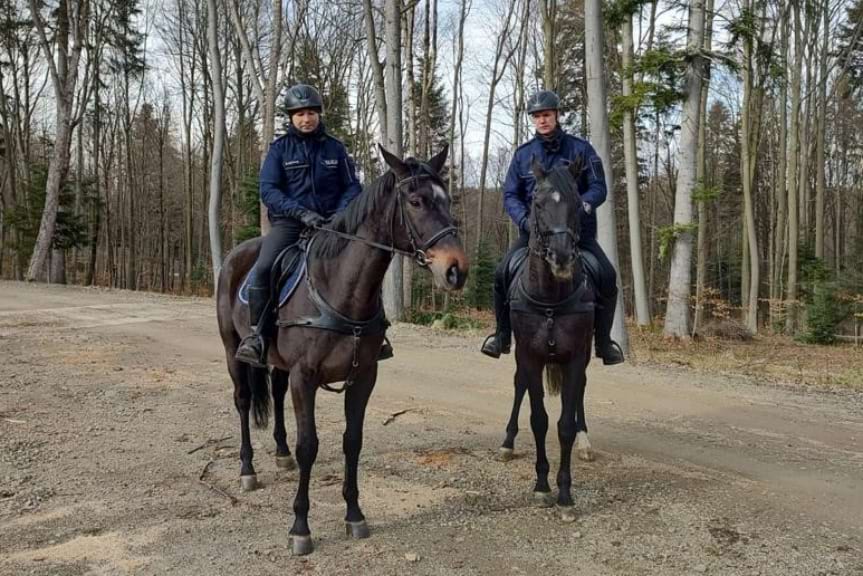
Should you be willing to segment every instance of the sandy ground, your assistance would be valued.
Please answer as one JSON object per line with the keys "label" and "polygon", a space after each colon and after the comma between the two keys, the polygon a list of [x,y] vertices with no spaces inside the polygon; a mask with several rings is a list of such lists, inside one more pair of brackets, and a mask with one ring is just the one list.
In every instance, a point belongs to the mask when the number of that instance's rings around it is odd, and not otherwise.
{"label": "sandy ground", "polygon": [[[0,282],[0,575],[253,574],[492,574],[679,574],[772,575],[863,574],[863,396],[858,392],[828,393],[789,387],[757,385],[748,380],[628,364],[615,368],[589,367],[587,409],[596,462],[574,464],[577,521],[564,524],[555,508],[537,508],[531,500],[534,448],[525,405],[514,460],[503,464],[495,457],[511,403],[513,359],[494,361],[477,353],[481,335],[450,334],[399,324],[391,331],[397,357],[381,365],[379,382],[370,404],[360,471],[361,500],[373,537],[356,542],[344,538],[341,481],[342,397],[321,392],[317,408],[321,450],[313,472],[311,523],[317,549],[310,557],[292,558],[287,537],[297,473],[276,469],[270,430],[253,431],[261,490],[243,494],[239,488],[239,428],[211,300]],[[555,427],[560,401],[547,398],[551,424],[548,441],[553,483],[558,451]]]}

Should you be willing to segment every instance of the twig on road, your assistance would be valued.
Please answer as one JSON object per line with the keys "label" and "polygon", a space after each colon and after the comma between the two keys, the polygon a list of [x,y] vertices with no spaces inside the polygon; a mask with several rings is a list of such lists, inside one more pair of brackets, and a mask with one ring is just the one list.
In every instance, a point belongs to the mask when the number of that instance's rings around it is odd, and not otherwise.
{"label": "twig on road", "polygon": [[391,414],[383,423],[383,426],[386,426],[395,421],[397,417],[406,413],[413,411],[413,409],[404,409]]}
{"label": "twig on road", "polygon": [[231,503],[231,505],[236,505],[238,501],[235,497],[229,494],[223,490],[212,484],[204,480],[204,479],[207,474],[210,467],[215,461],[211,460],[210,459],[204,467],[199,477],[199,482],[216,493],[221,495],[228,499]]}
{"label": "twig on road", "polygon": [[207,447],[211,446],[232,438],[232,436],[228,436],[216,439],[209,439],[202,444],[188,451],[187,454],[192,454]]}

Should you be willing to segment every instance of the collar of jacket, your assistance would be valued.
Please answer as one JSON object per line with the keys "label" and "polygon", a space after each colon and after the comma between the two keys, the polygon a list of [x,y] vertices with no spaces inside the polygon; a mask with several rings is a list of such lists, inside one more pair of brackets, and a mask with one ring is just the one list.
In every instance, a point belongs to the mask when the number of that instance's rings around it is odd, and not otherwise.
{"label": "collar of jacket", "polygon": [[315,130],[310,133],[305,133],[297,129],[293,124],[289,124],[287,128],[287,133],[293,137],[302,140],[313,140],[320,139],[326,134],[326,129],[323,121],[320,121]]}

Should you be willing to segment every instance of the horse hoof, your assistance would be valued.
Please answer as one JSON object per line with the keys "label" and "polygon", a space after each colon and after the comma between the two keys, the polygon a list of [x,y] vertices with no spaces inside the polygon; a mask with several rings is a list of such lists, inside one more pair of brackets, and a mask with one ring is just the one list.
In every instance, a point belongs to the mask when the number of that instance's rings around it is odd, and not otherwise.
{"label": "horse hoof", "polygon": [[300,556],[307,555],[313,552],[314,546],[310,535],[291,535],[290,537],[292,549],[292,554],[295,556]]}
{"label": "horse hoof", "polygon": [[576,521],[577,517],[574,506],[561,506],[559,507],[561,519],[564,523],[572,523]]}
{"label": "horse hoof", "polygon": [[514,452],[512,448],[501,447],[498,452],[499,460],[503,462],[507,462],[513,459],[514,455]]}
{"label": "horse hoof", "polygon": [[582,431],[577,433],[575,443],[575,447],[577,458],[583,461],[590,462],[594,461],[595,457],[592,448],[587,432]]}
{"label": "horse hoof", "polygon": [[297,464],[295,459],[291,454],[286,456],[276,456],[275,458],[276,466],[280,469],[291,471],[297,469]]}
{"label": "horse hoof", "polygon": [[539,507],[546,508],[550,507],[554,505],[554,499],[551,492],[543,492],[533,491],[533,497],[534,501]]}
{"label": "horse hoof", "polygon": [[370,532],[366,520],[355,522],[346,521],[345,526],[346,530],[346,534],[349,538],[360,539],[368,538],[370,536]]}
{"label": "horse hoof", "polygon": [[258,488],[257,477],[256,475],[242,475],[240,479],[241,488],[243,492],[247,492],[252,491]]}

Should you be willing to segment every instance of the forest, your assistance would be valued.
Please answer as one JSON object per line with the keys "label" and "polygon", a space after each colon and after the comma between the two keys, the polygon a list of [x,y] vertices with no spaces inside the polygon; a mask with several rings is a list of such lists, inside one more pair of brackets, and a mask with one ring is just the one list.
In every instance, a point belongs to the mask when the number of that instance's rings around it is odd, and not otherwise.
{"label": "forest", "polygon": [[326,130],[345,142],[365,183],[381,175],[378,142],[397,155],[427,158],[449,145],[447,180],[461,237],[472,258],[471,278],[463,295],[438,294],[410,262],[394,259],[384,290],[389,317],[416,321],[446,312],[467,314],[490,307],[493,269],[516,232],[503,209],[501,188],[513,150],[533,136],[524,102],[539,88],[555,90],[562,97],[564,129],[591,142],[603,159],[610,197],[599,211],[600,241],[619,268],[621,292],[616,337],[625,341],[625,324],[657,327],[668,337],[687,338],[724,323],[749,334],[782,332],[809,342],[832,343],[863,321],[863,0],[330,0],[0,0],[0,278],[198,295],[211,295],[223,257],[234,245],[268,231],[258,198],[258,171],[270,143],[285,130],[280,95],[293,83],[311,83],[323,93]]}

